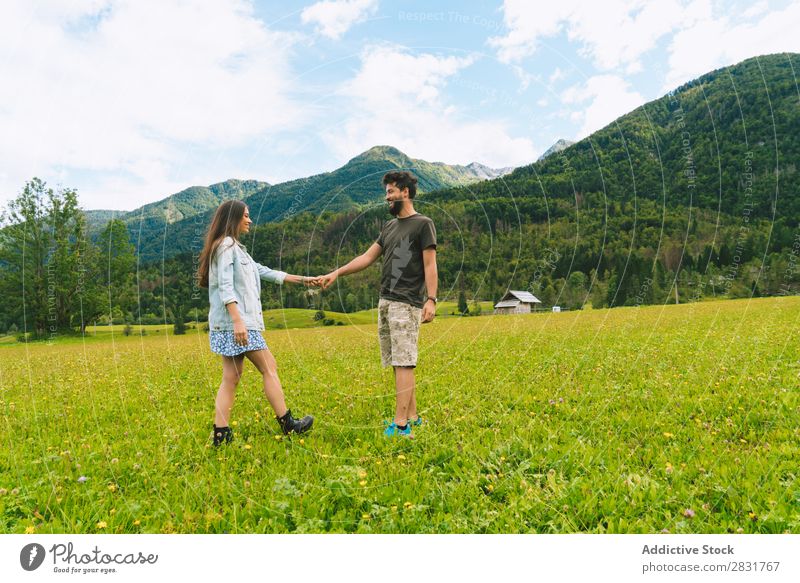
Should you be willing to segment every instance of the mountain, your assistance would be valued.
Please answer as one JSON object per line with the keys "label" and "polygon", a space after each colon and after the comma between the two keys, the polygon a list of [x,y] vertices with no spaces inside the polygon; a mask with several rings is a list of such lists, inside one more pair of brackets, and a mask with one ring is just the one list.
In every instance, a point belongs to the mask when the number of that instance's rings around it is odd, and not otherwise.
{"label": "mountain", "polygon": [[[469,298],[500,299],[508,289],[529,290],[546,304],[579,309],[588,301],[593,307],[675,303],[722,297],[726,298],[800,294],[800,272],[797,268],[800,216],[800,112],[795,74],[800,66],[799,54],[779,54],[753,58],[709,73],[629,113],[556,155],[517,169],[502,178],[422,194],[417,207],[434,220],[437,229],[439,290],[466,289]],[[260,226],[249,242],[255,256],[293,273],[321,274],[368,248],[389,216],[385,208],[375,208],[316,216],[303,213]],[[330,302],[331,309],[357,309],[373,306],[379,283],[379,270],[366,270],[357,277],[338,280],[336,293],[313,301]],[[307,300],[299,290],[265,288],[265,301],[306,307]]]}
{"label": "mountain", "polygon": [[[486,176],[498,176],[509,169],[495,170],[481,165],[459,166],[411,158],[396,148],[389,146],[376,146],[354,157],[341,167],[333,171],[255,189],[241,198],[249,206],[251,219],[257,224],[278,221],[300,212],[345,211],[381,202],[384,196],[381,178],[386,172],[396,170],[410,170],[418,179],[418,194],[454,186],[464,186],[485,180]],[[199,210],[178,221],[140,224],[136,214],[126,219],[139,244],[139,252],[143,262],[190,250],[197,251],[198,241],[195,233],[198,224],[207,225],[218,202],[209,200],[204,210]],[[163,216],[165,201],[156,202],[158,212]]]}
{"label": "mountain", "polygon": [[[772,250],[791,244],[793,229],[800,217],[800,183],[796,160],[800,159],[800,120],[793,74],[795,54],[779,54],[753,58],[709,73],[639,107],[577,143],[570,145],[558,156],[550,156],[496,179],[479,181],[479,168],[414,160],[395,148],[383,145],[369,149],[336,170],[259,189],[245,198],[256,224],[286,221],[299,213],[363,211],[383,199],[380,177],[388,170],[411,169],[419,177],[420,199],[433,207],[460,204],[465,211],[494,227],[521,222],[535,224],[580,217],[585,226],[618,215],[637,229],[652,228],[658,233],[668,209],[680,216],[695,217],[698,208],[746,221],[753,218],[774,220],[768,239]],[[210,211],[144,232],[137,241],[143,262],[199,249],[202,243],[195,231],[210,220]],[[697,246],[719,246],[719,240],[698,242]],[[612,242],[623,227],[607,234]],[[590,261],[579,268],[588,275]],[[663,252],[665,247],[656,245],[651,252]],[[650,216],[642,219],[645,202]],[[598,267],[606,267],[606,260],[599,260]]]}
{"label": "mountain", "polygon": [[337,211],[346,210],[360,205],[374,203],[383,200],[383,188],[379,180],[387,171],[402,170],[412,171],[418,180],[418,193],[424,193],[447,187],[469,185],[485,179],[483,175],[470,167],[413,159],[394,147],[388,146],[375,146],[348,161],[344,166],[333,171],[283,183],[263,189],[245,199],[257,223],[270,222],[302,210],[317,212],[324,210]]}
{"label": "mountain", "polygon": [[[455,167],[413,160],[392,147],[371,148],[335,171],[257,190],[247,197],[254,220],[260,221],[244,242],[257,261],[288,272],[312,275],[325,273],[367,249],[390,216],[382,200],[380,178],[387,169],[410,168],[419,174],[421,189],[417,207],[436,222],[437,264],[441,299],[453,298],[462,288],[470,299],[499,299],[510,289],[530,291],[545,304],[580,309],[590,302],[593,307],[678,303],[715,299],[800,294],[800,272],[797,268],[800,233],[800,112],[795,74],[800,67],[800,54],[780,54],[757,57],[711,72],[645,104],[562,151],[496,179],[463,186],[437,186],[474,177],[477,167]],[[107,296],[129,321],[164,321],[193,312],[202,321],[208,308],[208,297],[191,288],[204,229],[213,208],[190,217],[141,230],[135,238],[142,262],[137,280]],[[264,307],[306,307],[347,311],[374,307],[380,285],[380,269],[376,266],[351,277],[340,278],[332,292],[309,295],[302,286],[263,286]],[[6,320],[0,312],[0,325],[24,325],[25,296],[8,292]]]}
{"label": "mountain", "polygon": [[504,176],[510,173],[514,170],[514,167],[507,167],[496,169],[491,168],[476,162],[471,162],[466,168],[472,171],[474,174],[482,179],[488,180]]}
{"label": "mountain", "polygon": [[232,179],[208,186],[193,186],[155,202],[150,203],[131,211],[90,210],[85,212],[90,234],[98,234],[112,217],[123,220],[134,233],[142,229],[162,229],[164,225],[190,218],[215,208],[224,200],[231,198],[245,198],[257,190],[268,187],[269,183],[253,180],[241,180]]}
{"label": "mountain", "polygon": [[541,161],[553,154],[561,151],[574,144],[575,142],[569,140],[563,139],[559,139],[538,158],[536,162]]}
{"label": "mountain", "polygon": [[466,189],[448,188],[431,194],[431,202],[505,199],[511,197],[524,200],[531,219],[538,220],[562,206],[565,213],[576,213],[576,199],[580,208],[595,206],[601,212],[611,203],[626,204],[647,200],[675,208],[703,208],[725,212],[745,219],[755,216],[775,220],[777,229],[773,236],[787,237],[786,228],[797,224],[800,217],[800,120],[795,72],[800,64],[797,53],[759,56],[709,73],[639,107],[562,151],[562,156],[548,156],[528,166],[519,167],[501,181],[486,181]]}

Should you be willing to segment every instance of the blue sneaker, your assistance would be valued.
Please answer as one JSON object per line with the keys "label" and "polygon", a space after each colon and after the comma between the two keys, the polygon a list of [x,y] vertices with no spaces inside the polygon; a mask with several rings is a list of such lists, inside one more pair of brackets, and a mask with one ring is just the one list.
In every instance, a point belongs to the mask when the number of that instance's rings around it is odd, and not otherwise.
{"label": "blue sneaker", "polygon": [[417,427],[421,426],[423,423],[423,418],[420,416],[418,416],[417,419],[412,421],[410,420],[407,422],[411,425]]}
{"label": "blue sneaker", "polygon": [[386,425],[386,429],[384,431],[384,436],[389,437],[399,436],[408,437],[412,437],[411,426],[410,422],[407,424],[405,429],[400,429],[395,422],[384,421],[384,425]]}

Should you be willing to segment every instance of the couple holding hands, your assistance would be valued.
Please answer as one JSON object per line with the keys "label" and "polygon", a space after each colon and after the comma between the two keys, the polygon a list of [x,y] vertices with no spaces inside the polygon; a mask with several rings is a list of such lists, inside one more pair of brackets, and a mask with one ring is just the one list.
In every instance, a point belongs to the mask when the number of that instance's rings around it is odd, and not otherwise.
{"label": "couple holding hands", "polygon": [[240,242],[240,237],[248,232],[252,223],[247,206],[239,200],[228,200],[218,207],[207,233],[197,275],[201,286],[209,289],[209,339],[212,352],[222,356],[223,368],[222,381],[216,396],[213,441],[215,446],[232,441],[229,419],[245,358],[250,360],[263,377],[263,389],[284,434],[303,433],[311,429],[314,419],[309,415],[297,420],[287,407],[277,371],[277,364],[262,335],[264,324],[260,298],[261,279],[282,285],[286,282],[328,288],[340,277],[361,271],[383,256],[378,325],[382,365],[394,367],[396,403],[394,420],[386,423],[384,435],[412,437],[412,427],[422,423],[416,408],[415,373],[419,325],[434,319],[438,278],[436,263],[436,233],[433,221],[413,209],[417,180],[409,171],[388,172],[382,179],[389,212],[395,217],[384,225],[377,240],[362,254],[343,266],[323,276],[305,277],[271,269],[255,262]]}

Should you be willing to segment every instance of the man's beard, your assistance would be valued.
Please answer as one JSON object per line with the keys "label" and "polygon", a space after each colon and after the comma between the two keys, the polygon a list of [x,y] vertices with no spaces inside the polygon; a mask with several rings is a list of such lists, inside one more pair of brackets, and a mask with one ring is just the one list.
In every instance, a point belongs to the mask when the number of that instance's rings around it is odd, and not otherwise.
{"label": "man's beard", "polygon": [[402,201],[391,201],[388,205],[388,209],[391,215],[396,217],[400,212],[402,208]]}

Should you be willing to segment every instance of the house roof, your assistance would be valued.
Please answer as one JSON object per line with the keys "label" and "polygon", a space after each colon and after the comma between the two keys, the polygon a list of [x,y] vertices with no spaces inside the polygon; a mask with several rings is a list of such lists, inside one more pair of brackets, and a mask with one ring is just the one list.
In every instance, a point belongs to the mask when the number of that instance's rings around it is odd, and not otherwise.
{"label": "house roof", "polygon": [[525,291],[520,291],[510,290],[503,299],[502,301],[511,300],[509,299],[515,298],[524,303],[541,303],[541,301],[529,292]]}
{"label": "house roof", "polygon": [[495,304],[494,308],[509,308],[516,307],[520,304],[520,300],[504,300]]}

